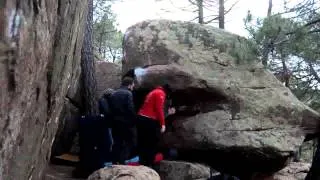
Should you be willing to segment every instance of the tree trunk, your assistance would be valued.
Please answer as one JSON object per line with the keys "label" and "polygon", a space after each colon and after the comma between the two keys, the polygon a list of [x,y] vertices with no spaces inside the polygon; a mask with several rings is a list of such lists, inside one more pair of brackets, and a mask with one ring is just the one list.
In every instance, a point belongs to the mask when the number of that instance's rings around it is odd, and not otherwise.
{"label": "tree trunk", "polygon": [[313,75],[315,80],[319,82],[317,83],[320,83],[320,77],[317,72],[314,68],[312,63],[309,59],[308,64],[310,69],[311,75]]}
{"label": "tree trunk", "polygon": [[103,33],[100,33],[99,42],[99,49],[98,47],[99,51],[100,56],[102,56],[102,49],[103,37]]}
{"label": "tree trunk", "polygon": [[198,6],[197,4],[198,8],[198,16],[199,24],[204,24],[203,9],[203,0],[197,0]]}
{"label": "tree trunk", "polygon": [[116,57],[116,53],[113,53],[113,51],[111,47],[109,47],[109,51],[112,57],[112,61],[114,64]]}
{"label": "tree trunk", "polygon": [[272,6],[272,0],[269,0],[269,4],[268,9],[267,16],[270,17],[272,12],[272,8],[273,4]]}
{"label": "tree trunk", "polygon": [[83,101],[83,113],[89,114],[93,114],[96,113],[97,109],[96,104],[96,89],[95,68],[94,64],[93,47],[93,40],[92,42],[93,33],[92,28],[93,30],[93,0],[89,0],[88,3],[88,10],[87,19],[83,44],[81,52],[81,56],[82,80],[82,93],[81,93]]}
{"label": "tree trunk", "polygon": [[224,15],[225,11],[224,4],[224,0],[219,0],[219,27],[220,29],[224,29],[225,27],[224,28],[225,22]]}
{"label": "tree trunk", "polygon": [[269,51],[270,47],[269,49],[270,44],[269,42],[265,42],[268,40],[264,40],[262,54],[262,65],[263,63],[264,67],[267,67],[268,63],[268,57],[269,53],[270,49]]}
{"label": "tree trunk", "polygon": [[290,73],[288,69],[285,61],[285,57],[283,55],[281,58],[283,69],[282,68],[283,79],[286,87],[289,87]]}
{"label": "tree trunk", "polygon": [[[270,52],[271,48],[272,50],[271,44],[271,40],[269,39],[265,39],[263,43],[262,61],[262,63],[266,68],[268,64],[268,56]],[[270,17],[272,12],[272,0],[269,0],[269,4],[268,9],[267,17]]]}

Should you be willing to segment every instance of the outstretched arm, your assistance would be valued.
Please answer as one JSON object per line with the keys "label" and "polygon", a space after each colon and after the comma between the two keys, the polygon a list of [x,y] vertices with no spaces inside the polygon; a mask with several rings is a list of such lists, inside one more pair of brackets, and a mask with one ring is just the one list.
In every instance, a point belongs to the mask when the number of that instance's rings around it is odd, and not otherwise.
{"label": "outstretched arm", "polygon": [[160,123],[161,126],[165,126],[165,118],[164,109],[165,97],[165,93],[161,92],[157,94],[155,98],[156,98],[156,104],[157,118],[159,119]]}

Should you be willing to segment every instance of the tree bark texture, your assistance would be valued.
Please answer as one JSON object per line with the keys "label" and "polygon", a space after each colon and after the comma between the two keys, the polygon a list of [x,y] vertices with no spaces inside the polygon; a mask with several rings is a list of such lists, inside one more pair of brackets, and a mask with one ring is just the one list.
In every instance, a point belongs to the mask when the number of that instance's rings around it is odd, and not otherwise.
{"label": "tree bark texture", "polygon": [[94,63],[93,46],[93,0],[89,0],[88,3],[88,10],[87,19],[84,38],[83,45],[81,52],[81,58],[82,80],[82,94],[81,92],[83,103],[83,110],[82,108],[83,113],[89,114],[93,114],[97,112],[96,97],[96,88],[95,67]]}
{"label": "tree bark texture", "polygon": [[269,17],[271,16],[272,10],[272,5],[273,7],[272,2],[272,0],[269,0],[268,10],[267,15]]}
{"label": "tree bark texture", "polygon": [[224,1],[225,0],[219,0],[219,27],[220,29],[224,29],[225,27],[224,28],[225,22],[225,18],[224,20],[225,16],[224,18],[225,14]]}
{"label": "tree bark texture", "polygon": [[[271,48],[272,49],[271,45],[272,47],[271,43],[271,39],[265,39],[263,43],[262,61],[262,63],[266,68],[268,64],[268,56],[270,52]],[[268,9],[267,17],[270,17],[272,12],[272,0],[269,0],[269,4]]]}
{"label": "tree bark texture", "polygon": [[204,24],[203,9],[203,0],[197,0],[198,6],[198,18],[199,24]]}

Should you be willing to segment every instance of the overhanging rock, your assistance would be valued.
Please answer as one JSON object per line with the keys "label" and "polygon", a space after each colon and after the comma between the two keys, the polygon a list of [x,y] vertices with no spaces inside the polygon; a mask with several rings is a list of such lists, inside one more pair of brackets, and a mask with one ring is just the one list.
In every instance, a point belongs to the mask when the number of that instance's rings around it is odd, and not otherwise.
{"label": "overhanging rock", "polygon": [[[145,71],[139,78],[139,89],[149,89],[157,85],[168,83],[177,91],[173,94],[173,102],[178,108],[178,112],[164,137],[163,141],[166,146],[178,148],[185,160],[199,161],[209,164],[218,170],[222,170],[234,174],[250,174],[254,172],[274,172],[284,167],[287,162],[303,141],[306,132],[316,132],[319,122],[319,114],[302,103],[268,71],[257,61],[256,52],[253,46],[245,39],[222,30],[207,26],[187,22],[160,20],[152,20],[139,23],[129,28],[125,34],[124,49],[123,74],[132,68],[144,67]],[[191,109],[194,113],[188,113]]]}

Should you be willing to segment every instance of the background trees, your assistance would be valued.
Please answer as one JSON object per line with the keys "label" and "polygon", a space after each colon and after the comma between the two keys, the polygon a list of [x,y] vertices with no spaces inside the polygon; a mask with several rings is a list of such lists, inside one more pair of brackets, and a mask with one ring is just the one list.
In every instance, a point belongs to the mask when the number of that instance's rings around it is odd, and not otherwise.
{"label": "background trees", "polygon": [[93,31],[94,37],[93,41],[94,51],[96,58],[102,60],[107,61],[114,62],[121,59],[122,55],[122,41],[123,33],[117,29],[116,25],[116,15],[112,12],[111,7],[112,3],[116,0],[94,0],[94,10]]}
{"label": "background trees", "polygon": [[[208,24],[217,23],[219,24],[219,28],[224,29],[225,23],[225,15],[229,13],[237,3],[239,1],[237,0],[186,0],[186,1],[189,5],[185,7],[178,7],[175,5],[173,0],[169,0],[173,6],[174,6],[178,9],[185,11],[191,12],[195,14],[195,18],[190,20],[191,21],[195,21],[201,24]],[[155,0],[158,1],[166,1],[164,0]]]}
{"label": "background trees", "polygon": [[262,64],[273,72],[277,77],[281,81],[300,99],[315,109],[319,109],[320,105],[319,101],[320,95],[320,52],[319,48],[320,42],[320,21],[319,2],[312,0],[304,0],[296,4],[289,6],[285,0],[283,12],[276,13],[272,14],[272,0],[269,0],[269,4],[267,16],[263,19],[259,18],[254,20],[253,16],[249,11],[245,21],[245,26],[249,33],[249,39],[256,44],[259,50],[259,54]]}

